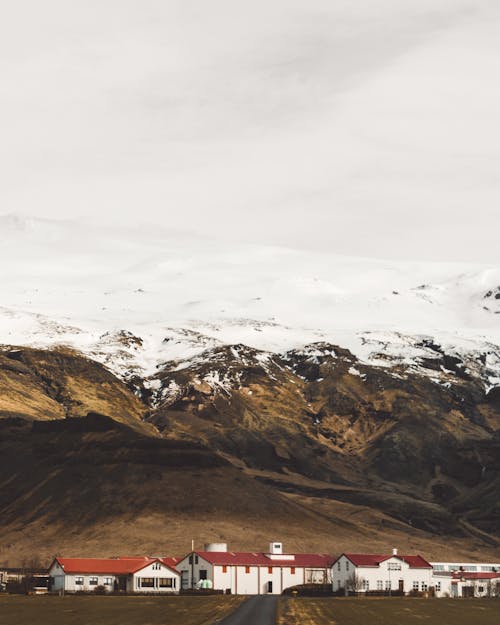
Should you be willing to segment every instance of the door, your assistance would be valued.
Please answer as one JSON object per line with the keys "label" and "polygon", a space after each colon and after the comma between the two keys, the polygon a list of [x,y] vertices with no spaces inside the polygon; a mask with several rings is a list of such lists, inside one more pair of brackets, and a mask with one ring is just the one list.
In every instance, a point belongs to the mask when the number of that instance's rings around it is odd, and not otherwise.
{"label": "door", "polygon": [[404,593],[404,581],[405,580],[401,579],[399,581],[399,592]]}
{"label": "door", "polygon": [[272,581],[268,581],[267,584],[267,590],[268,594],[272,594],[273,590],[273,583]]}

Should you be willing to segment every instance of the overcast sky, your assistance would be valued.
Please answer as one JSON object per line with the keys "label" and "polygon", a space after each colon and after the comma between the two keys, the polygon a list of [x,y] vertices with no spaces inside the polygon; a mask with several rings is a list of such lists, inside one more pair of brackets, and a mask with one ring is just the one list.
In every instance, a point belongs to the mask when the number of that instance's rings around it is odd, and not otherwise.
{"label": "overcast sky", "polygon": [[368,256],[500,262],[500,2],[496,0],[123,0],[16,0],[0,8],[0,214],[18,213],[31,216],[77,218],[125,223],[156,222],[171,229]]}

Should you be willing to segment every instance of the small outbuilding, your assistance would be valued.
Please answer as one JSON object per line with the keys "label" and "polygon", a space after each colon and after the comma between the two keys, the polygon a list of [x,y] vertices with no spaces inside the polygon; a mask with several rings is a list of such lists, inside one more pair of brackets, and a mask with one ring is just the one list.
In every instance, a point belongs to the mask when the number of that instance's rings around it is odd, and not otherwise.
{"label": "small outbuilding", "polygon": [[476,572],[456,571],[451,574],[449,595],[454,598],[461,597],[500,597],[500,572]]}

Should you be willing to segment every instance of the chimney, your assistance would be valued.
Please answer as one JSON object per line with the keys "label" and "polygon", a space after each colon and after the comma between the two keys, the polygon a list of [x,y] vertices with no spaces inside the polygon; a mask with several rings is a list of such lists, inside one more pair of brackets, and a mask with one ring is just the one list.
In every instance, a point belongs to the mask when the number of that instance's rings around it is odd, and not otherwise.
{"label": "chimney", "polygon": [[269,546],[269,553],[272,555],[279,555],[283,554],[283,544],[280,542],[271,542]]}
{"label": "chimney", "polygon": [[393,556],[397,556],[398,554],[398,550],[397,548],[393,548],[392,550],[392,554]]}

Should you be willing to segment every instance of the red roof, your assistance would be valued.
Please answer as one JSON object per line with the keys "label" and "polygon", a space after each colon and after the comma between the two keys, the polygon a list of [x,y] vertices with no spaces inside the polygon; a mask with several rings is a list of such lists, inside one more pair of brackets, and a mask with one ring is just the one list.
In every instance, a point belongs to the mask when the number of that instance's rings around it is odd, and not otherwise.
{"label": "red roof", "polygon": [[493,579],[500,578],[500,572],[494,572],[490,571],[486,572],[479,572],[459,571],[455,571],[452,575],[453,580],[465,579],[469,580],[482,579],[488,580],[489,579]]}
{"label": "red roof", "polygon": [[177,557],[163,557],[159,556],[155,558],[151,557],[137,556],[119,556],[118,559],[125,560],[144,560],[145,557],[152,561],[159,560],[168,567],[175,570],[177,565],[181,558]]}
{"label": "red roof", "polygon": [[396,558],[409,564],[410,568],[432,568],[432,565],[419,555],[398,555],[360,554],[344,553],[343,555],[351,561],[356,567],[378,567],[382,562],[392,558]]}
{"label": "red roof", "polygon": [[330,568],[334,560],[332,556],[325,554],[292,554],[286,554],[276,559],[269,556],[269,554],[254,552],[219,552],[197,551],[194,553],[210,563],[216,565],[263,566],[261,567],[280,566],[288,566],[318,568]]}
{"label": "red roof", "polygon": [[175,557],[160,557],[159,560],[165,564],[165,565],[174,570],[176,570],[176,565],[180,562],[181,558]]}
{"label": "red roof", "polygon": [[59,557],[55,559],[66,573],[73,574],[77,573],[88,574],[131,574],[136,572],[156,561],[160,561],[166,566],[176,571],[176,569],[162,559],[152,558],[146,557],[126,557],[101,559],[97,558],[65,558]]}

